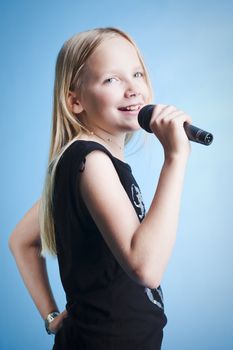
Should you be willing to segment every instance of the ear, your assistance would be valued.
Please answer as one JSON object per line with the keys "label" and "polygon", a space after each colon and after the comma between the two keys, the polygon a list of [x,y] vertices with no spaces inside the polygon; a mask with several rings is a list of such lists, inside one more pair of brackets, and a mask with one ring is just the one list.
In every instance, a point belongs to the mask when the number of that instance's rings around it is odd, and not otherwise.
{"label": "ear", "polygon": [[81,113],[83,110],[82,104],[81,103],[78,98],[76,93],[72,91],[69,91],[68,96],[67,102],[68,104],[69,109],[72,113],[77,114]]}

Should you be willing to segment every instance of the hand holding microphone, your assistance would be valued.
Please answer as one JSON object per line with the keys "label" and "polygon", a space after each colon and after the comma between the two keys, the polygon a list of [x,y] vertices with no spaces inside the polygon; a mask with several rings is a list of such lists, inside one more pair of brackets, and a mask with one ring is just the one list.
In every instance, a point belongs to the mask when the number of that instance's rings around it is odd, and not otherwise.
{"label": "hand holding microphone", "polygon": [[[185,121],[183,126],[186,134],[189,140],[192,141],[205,145],[209,145],[211,144],[213,140],[213,136],[212,134],[192,125],[186,122]],[[148,132],[152,133],[153,132],[150,127],[150,124],[154,108],[157,106],[155,105],[145,105],[140,111],[138,116],[138,120],[139,124],[142,128]],[[164,110],[168,107],[171,107],[169,106],[165,106],[163,110]],[[174,110],[173,113],[175,112]]]}

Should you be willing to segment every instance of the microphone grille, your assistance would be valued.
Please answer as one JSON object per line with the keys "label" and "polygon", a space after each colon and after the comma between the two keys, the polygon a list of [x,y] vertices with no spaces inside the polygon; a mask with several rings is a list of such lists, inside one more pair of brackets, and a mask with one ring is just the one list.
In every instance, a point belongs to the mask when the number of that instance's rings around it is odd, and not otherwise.
{"label": "microphone grille", "polygon": [[138,118],[138,122],[141,127],[142,128],[146,131],[150,133],[152,133],[151,129],[150,128],[150,122],[152,115],[154,107],[154,105],[146,105],[139,111]]}

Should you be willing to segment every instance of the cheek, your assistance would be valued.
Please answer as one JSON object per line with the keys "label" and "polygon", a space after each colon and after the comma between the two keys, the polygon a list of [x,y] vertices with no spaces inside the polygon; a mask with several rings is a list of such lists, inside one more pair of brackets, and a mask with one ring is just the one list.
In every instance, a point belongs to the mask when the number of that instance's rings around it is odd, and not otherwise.
{"label": "cheek", "polygon": [[151,93],[149,88],[147,84],[145,83],[147,82],[145,82],[142,88],[143,93],[144,97],[147,102],[149,101],[151,97]]}
{"label": "cheek", "polygon": [[100,93],[97,92],[94,97],[93,100],[95,101],[95,105],[97,109],[110,106],[115,99],[114,97],[114,93],[112,91],[108,90],[105,91]]}

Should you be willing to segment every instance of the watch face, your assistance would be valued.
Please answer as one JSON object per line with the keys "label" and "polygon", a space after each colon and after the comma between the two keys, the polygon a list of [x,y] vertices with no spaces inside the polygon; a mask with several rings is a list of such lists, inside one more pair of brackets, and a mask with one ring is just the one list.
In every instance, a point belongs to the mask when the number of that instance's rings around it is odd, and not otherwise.
{"label": "watch face", "polygon": [[47,319],[49,323],[52,322],[55,317],[54,318],[54,314],[49,314],[47,318]]}
{"label": "watch face", "polygon": [[49,330],[49,325],[54,319],[56,317],[59,315],[59,312],[53,312],[49,314],[45,320],[45,327],[48,334],[52,334],[54,333]]}

